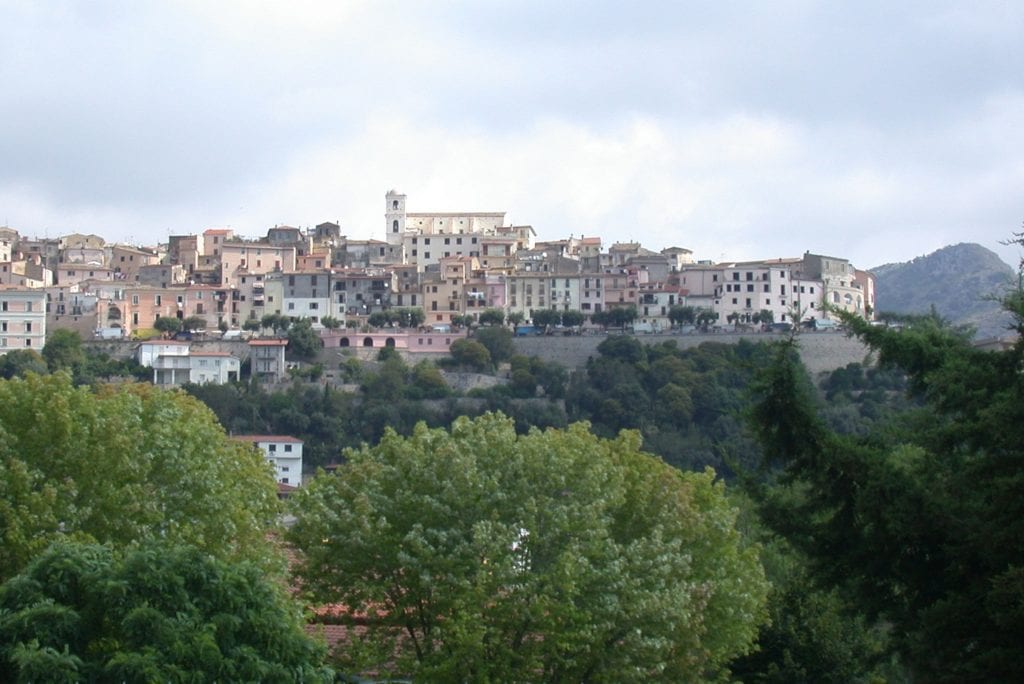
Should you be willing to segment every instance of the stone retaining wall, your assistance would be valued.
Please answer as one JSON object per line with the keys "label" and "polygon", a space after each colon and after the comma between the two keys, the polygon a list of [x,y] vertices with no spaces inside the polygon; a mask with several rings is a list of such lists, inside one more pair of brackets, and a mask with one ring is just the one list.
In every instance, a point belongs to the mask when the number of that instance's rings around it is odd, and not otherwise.
{"label": "stone retaining wall", "polygon": [[[838,332],[801,332],[797,337],[803,362],[812,374],[834,370],[853,362],[863,362],[868,354],[868,348],[857,339]],[[590,356],[598,356],[597,347],[608,335],[602,335],[522,337],[515,338],[514,345],[519,353],[529,356],[537,356],[545,361],[556,362],[569,368],[582,367]],[[695,347],[705,342],[735,344],[741,339],[756,342],[782,339],[782,335],[769,333],[714,333],[710,334],[637,334],[637,340],[649,345],[672,340],[682,349]]]}

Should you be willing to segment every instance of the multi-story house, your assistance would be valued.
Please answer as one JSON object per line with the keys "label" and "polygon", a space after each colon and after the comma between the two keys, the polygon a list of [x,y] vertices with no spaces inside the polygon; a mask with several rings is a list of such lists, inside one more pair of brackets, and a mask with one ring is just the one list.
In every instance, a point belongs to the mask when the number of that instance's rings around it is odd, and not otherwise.
{"label": "multi-story house", "polygon": [[673,307],[687,305],[687,289],[677,286],[667,285],[660,283],[650,283],[639,288],[637,307],[637,322],[644,326],[646,330],[655,331],[665,330],[671,327],[671,320],[669,314]]}
{"label": "multi-story house", "polygon": [[33,289],[0,285],[0,354],[15,349],[32,349],[40,352],[45,343],[46,333],[46,291],[38,288]]}
{"label": "multi-story house", "polygon": [[33,255],[27,259],[10,262],[0,262],[0,284],[19,287],[38,288],[45,287],[54,283],[53,272],[44,266],[40,255]]}
{"label": "multi-story house", "polygon": [[90,292],[82,292],[78,284],[71,285],[53,285],[45,288],[47,300],[46,307],[47,330],[48,334],[58,329],[75,330],[84,339],[90,338],[99,326],[97,316],[97,296]]}
{"label": "multi-story house", "polygon": [[147,286],[165,288],[175,285],[184,285],[187,281],[187,273],[184,266],[177,264],[144,264],[135,269],[134,277],[128,278],[128,281]]}
{"label": "multi-story house", "polygon": [[234,435],[231,439],[252,444],[262,452],[267,461],[274,469],[275,479],[279,484],[290,485],[301,485],[302,481],[303,453],[303,441],[294,437],[278,435]]}
{"label": "multi-story house", "polygon": [[607,270],[603,278],[604,292],[604,306],[606,310],[611,308],[633,306],[637,305],[637,297],[640,285],[646,284],[646,273],[632,268],[613,268]]}
{"label": "multi-story house", "polygon": [[510,274],[514,269],[518,242],[514,237],[496,236],[483,236],[480,240],[480,256],[481,266],[489,272]]}
{"label": "multi-story house", "polygon": [[114,280],[114,274],[111,268],[102,265],[90,264],[79,262],[61,262],[56,272],[57,283],[67,285],[81,283],[88,280]]}
{"label": "multi-story house", "polygon": [[866,311],[866,302],[861,283],[857,278],[856,269],[845,259],[814,254],[808,252],[803,255],[802,276],[806,278],[821,280],[824,291],[823,298],[826,303],[836,308],[864,316]]}
{"label": "multi-story house", "polygon": [[[245,321],[261,319],[267,313],[266,308],[267,302],[265,284],[267,276],[260,274],[240,274],[233,294],[236,298],[234,304],[237,311],[238,325],[242,325]],[[283,286],[278,278],[278,283],[283,293]]]}
{"label": "multi-story house", "polygon": [[181,265],[187,274],[193,273],[199,265],[199,257],[202,253],[201,245],[199,237],[195,235],[173,235],[168,237],[168,249],[166,259],[166,263]]}
{"label": "multi-story house", "polygon": [[294,246],[275,246],[262,242],[246,242],[234,240],[221,243],[219,247],[219,263],[220,285],[232,285],[242,274],[267,274],[275,271],[294,272],[296,268],[296,250]]}
{"label": "multi-story house", "polygon": [[140,274],[141,268],[159,266],[160,259],[157,251],[118,244],[108,247],[109,254],[106,263],[111,267],[114,274],[114,278],[131,282],[141,282]]}
{"label": "multi-story house", "polygon": [[313,324],[318,325],[323,317],[332,315],[331,272],[327,269],[304,272],[285,272],[269,276],[268,280],[280,278],[282,282],[283,299],[281,303],[281,313],[294,318],[309,318]]}
{"label": "multi-story house", "polygon": [[0,263],[3,263],[12,261],[15,246],[20,236],[16,230],[0,226]]}
{"label": "multi-story house", "polygon": [[601,273],[585,272],[581,276],[581,287],[580,289],[579,308],[584,314],[588,316],[594,313],[598,313],[604,310],[604,286],[605,274]]}
{"label": "multi-story house", "polygon": [[333,310],[332,315],[340,320],[356,319],[364,322],[370,314],[392,308],[396,282],[394,273],[391,269],[371,268],[369,269],[336,269],[331,276],[331,299]]}
{"label": "multi-story house", "polygon": [[240,360],[226,352],[205,351],[194,350],[188,342],[172,340],[152,340],[140,343],[136,353],[136,358],[140,365],[153,369],[152,381],[154,385],[168,387],[179,386],[186,383],[203,384],[222,384],[239,380]]}
{"label": "multi-story house", "polygon": [[689,249],[677,247],[670,247],[661,250],[660,254],[666,257],[669,261],[670,268],[674,271],[677,272],[694,263],[693,252]]}
{"label": "multi-story house", "polygon": [[249,341],[251,370],[253,376],[264,382],[279,382],[287,377],[287,368],[285,360],[286,339],[255,339]]}
{"label": "multi-story house", "polygon": [[418,308],[422,306],[423,299],[421,289],[421,282],[420,273],[414,265],[396,265],[390,268],[394,272],[395,292],[392,298],[394,306],[404,308]]}

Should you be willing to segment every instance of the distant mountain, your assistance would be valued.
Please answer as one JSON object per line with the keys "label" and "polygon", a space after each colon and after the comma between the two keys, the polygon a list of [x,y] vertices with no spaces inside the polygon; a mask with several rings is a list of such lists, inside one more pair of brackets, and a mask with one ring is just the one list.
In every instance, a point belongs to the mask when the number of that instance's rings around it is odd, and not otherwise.
{"label": "distant mountain", "polygon": [[1007,334],[1010,318],[992,297],[998,297],[1017,278],[1014,270],[989,249],[973,243],[962,243],[944,248],[906,263],[887,264],[871,269],[876,277],[876,311],[881,312],[910,313],[928,313],[933,305],[938,313],[953,323],[971,325],[976,329],[978,338],[995,337]]}

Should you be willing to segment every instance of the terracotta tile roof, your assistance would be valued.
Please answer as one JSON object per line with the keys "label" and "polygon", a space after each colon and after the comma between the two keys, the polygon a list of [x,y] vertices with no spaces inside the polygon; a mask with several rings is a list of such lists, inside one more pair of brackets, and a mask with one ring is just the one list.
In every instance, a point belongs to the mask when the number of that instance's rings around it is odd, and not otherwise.
{"label": "terracotta tile roof", "polygon": [[257,340],[250,340],[248,345],[255,346],[287,346],[288,342],[286,339],[259,339]]}

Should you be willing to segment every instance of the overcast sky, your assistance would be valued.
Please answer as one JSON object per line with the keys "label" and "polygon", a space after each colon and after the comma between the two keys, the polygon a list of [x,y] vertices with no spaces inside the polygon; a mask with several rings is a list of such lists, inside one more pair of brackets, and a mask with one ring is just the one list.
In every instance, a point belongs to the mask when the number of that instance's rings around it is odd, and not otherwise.
{"label": "overcast sky", "polygon": [[806,250],[851,258],[860,268],[913,258],[955,242],[979,242],[1015,265],[1019,252],[998,245],[1024,222],[1024,2],[999,2],[615,2],[554,0],[494,2],[191,1],[119,2],[0,0],[0,221],[31,237],[90,231],[111,239],[153,244],[175,235],[228,226],[253,238],[277,223],[305,227],[332,219],[352,238],[384,238],[384,195],[391,187],[408,194],[409,211],[507,211],[511,222],[532,224],[540,239],[599,234],[607,241],[636,240],[653,249],[681,245],[712,261],[798,256]]}

